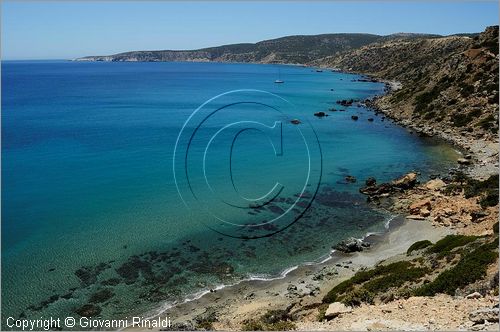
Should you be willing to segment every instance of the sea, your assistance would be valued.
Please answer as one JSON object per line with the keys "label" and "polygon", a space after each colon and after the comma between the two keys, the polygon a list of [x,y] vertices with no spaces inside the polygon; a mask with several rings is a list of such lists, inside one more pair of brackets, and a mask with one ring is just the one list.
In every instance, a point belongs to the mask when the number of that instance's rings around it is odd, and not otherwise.
{"label": "sea", "polygon": [[[1,297],[3,330],[7,318],[76,317],[83,315],[120,319],[137,315],[152,315],[169,306],[206,291],[253,278],[276,278],[298,265],[323,261],[338,242],[350,236],[361,238],[371,233],[384,232],[393,215],[369,204],[359,190],[371,176],[381,183],[415,170],[423,181],[454,166],[459,153],[444,143],[412,133],[366,107],[363,100],[384,93],[384,83],[365,81],[364,76],[300,66],[282,65],[177,62],[173,63],[53,61],[3,61],[1,89],[2,162]],[[337,102],[353,99],[343,106]]]}

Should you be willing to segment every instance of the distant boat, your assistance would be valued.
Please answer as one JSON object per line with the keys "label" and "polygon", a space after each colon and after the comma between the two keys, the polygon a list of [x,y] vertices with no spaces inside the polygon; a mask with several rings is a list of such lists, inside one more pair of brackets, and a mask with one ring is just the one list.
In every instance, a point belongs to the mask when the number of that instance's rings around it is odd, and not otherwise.
{"label": "distant boat", "polygon": [[280,84],[283,83],[285,82],[282,80],[281,81],[280,74],[281,70],[279,69],[278,75],[278,79],[276,79],[274,83]]}

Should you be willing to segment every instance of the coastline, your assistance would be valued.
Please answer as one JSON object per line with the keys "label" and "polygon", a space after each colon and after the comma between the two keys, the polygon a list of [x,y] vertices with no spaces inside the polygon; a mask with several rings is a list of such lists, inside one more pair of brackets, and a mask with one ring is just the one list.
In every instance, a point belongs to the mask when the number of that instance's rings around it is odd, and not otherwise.
{"label": "coastline", "polygon": [[[287,268],[279,277],[269,278],[255,278],[245,279],[231,285],[222,285],[213,290],[200,292],[187,297],[185,301],[165,306],[149,318],[171,318],[173,330],[189,330],[198,329],[197,322],[203,321],[209,317],[218,317],[213,322],[213,330],[240,330],[243,323],[273,309],[285,309],[290,312],[306,312],[312,307],[317,308],[322,302],[322,298],[333,287],[342,281],[351,277],[358,271],[373,267],[383,261],[389,262],[404,259],[405,253],[409,246],[420,240],[428,240],[434,242],[449,234],[457,233],[455,229],[433,222],[427,218],[421,219],[407,218],[409,214],[398,210],[383,234],[367,234],[363,239],[372,244],[369,250],[347,254],[334,252],[319,263],[305,262],[298,266]],[[374,82],[384,83],[386,87],[384,93],[362,102],[373,112],[382,114],[400,126],[421,134],[446,142],[456,148],[463,156],[466,151],[478,162],[486,153],[488,157],[496,155],[489,150],[485,151],[486,142],[481,140],[469,142],[464,138],[458,138],[453,134],[436,131],[431,127],[417,126],[406,120],[399,118],[379,105],[379,100],[400,89],[402,85],[399,81],[381,79],[368,74],[345,71],[331,68],[323,68],[341,73],[358,75],[369,78]],[[456,169],[465,169],[472,177],[482,179],[492,174],[498,173],[498,166],[490,159],[482,163],[469,163],[462,166],[457,164]],[[307,322],[300,322],[298,329],[310,330],[315,320],[310,321],[310,316]]]}
{"label": "coastline", "polygon": [[288,308],[292,310],[300,310],[308,306],[321,304],[322,298],[332,287],[355,274],[359,270],[372,267],[381,261],[388,260],[406,251],[408,247],[416,241],[428,239],[435,241],[452,232],[445,227],[436,227],[425,221],[414,221],[406,219],[402,216],[398,216],[391,221],[387,230],[382,234],[368,234],[364,239],[372,244],[370,250],[346,254],[335,251],[327,258],[321,262],[300,265],[294,269],[286,269],[281,277],[266,279],[257,279],[243,280],[236,284],[223,287],[213,292],[207,292],[178,304],[172,305],[150,318],[164,318],[169,317],[172,321],[174,329],[196,329],[196,321],[215,312],[218,319],[213,328],[219,330],[239,330],[242,322],[263,313],[268,310]]}
{"label": "coastline", "polygon": [[[342,281],[352,277],[356,272],[366,268],[371,268],[383,261],[395,261],[405,259],[405,253],[409,246],[418,241],[423,240],[437,241],[446,235],[462,231],[434,221],[428,218],[409,218],[409,213],[400,207],[395,218],[381,235],[367,234],[364,239],[372,244],[371,248],[365,251],[346,254],[335,252],[323,261],[315,264],[304,263],[299,266],[288,269],[280,277],[268,279],[244,280],[234,285],[225,286],[213,292],[206,292],[195,298],[169,307],[154,317],[171,317],[174,329],[196,329],[198,323],[212,317],[210,323],[213,330],[241,330],[241,325],[270,310],[284,310],[302,317],[297,326],[299,330],[321,329],[325,328],[313,316],[311,320],[311,308],[316,308],[321,305],[323,296],[333,287]],[[498,149],[496,145],[488,149],[488,142],[482,140],[470,141],[451,132],[441,132],[429,127],[415,125],[410,121],[399,118],[392,112],[384,108],[378,102],[403,86],[400,82],[385,80],[361,73],[344,72],[348,74],[361,75],[386,85],[385,93],[365,101],[367,107],[376,113],[381,113],[397,124],[424,136],[430,136],[452,145],[462,154],[469,153],[474,162],[463,164],[449,170],[461,169],[468,172],[472,178],[484,179],[493,174],[498,174],[498,165],[493,158],[498,157]],[[405,328],[404,322],[400,322],[395,328]],[[455,299],[444,298],[446,304]],[[366,329],[366,326],[357,325],[359,329]],[[425,328],[423,324],[414,326]],[[438,301],[444,300],[439,296]],[[405,327],[412,328],[411,324]]]}

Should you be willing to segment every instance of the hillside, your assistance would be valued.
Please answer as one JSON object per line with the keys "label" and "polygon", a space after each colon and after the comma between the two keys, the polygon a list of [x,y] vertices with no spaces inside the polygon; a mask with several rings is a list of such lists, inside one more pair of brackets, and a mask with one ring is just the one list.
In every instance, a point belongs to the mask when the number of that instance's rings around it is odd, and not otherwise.
{"label": "hillside", "polygon": [[376,42],[338,56],[332,56],[317,60],[313,64],[328,67],[337,67],[343,70],[367,74],[381,79],[401,82],[402,88],[367,103],[402,124],[426,135],[442,137],[465,149],[475,157],[463,163],[474,163],[477,167],[474,176],[483,177],[498,172],[498,115],[499,95],[498,26],[491,26],[480,34],[473,37],[465,36],[452,36],[440,38],[394,39],[384,42]]}
{"label": "hillside", "polygon": [[305,64],[315,60],[353,50],[378,41],[390,40],[394,38],[400,38],[411,39],[427,37],[437,37],[433,35],[409,34],[398,34],[386,36],[381,36],[372,34],[346,33],[338,34],[304,35],[290,36],[253,43],[236,44],[193,50],[184,50],[134,51],[105,56],[91,56],[75,59],[79,61],[202,61],[235,62],[280,63],[286,63]]}
{"label": "hillside", "polygon": [[498,132],[498,45],[498,26],[489,28],[474,38],[455,36],[451,37],[413,40],[396,39],[386,42],[367,45],[341,56],[325,58],[319,62],[323,65],[337,67],[345,70],[370,74],[378,77],[402,82],[404,88],[379,100],[377,104],[383,108],[398,109],[390,113],[396,118],[410,120],[417,125],[431,125],[435,131],[455,129],[459,133],[473,139],[482,138],[493,140]]}

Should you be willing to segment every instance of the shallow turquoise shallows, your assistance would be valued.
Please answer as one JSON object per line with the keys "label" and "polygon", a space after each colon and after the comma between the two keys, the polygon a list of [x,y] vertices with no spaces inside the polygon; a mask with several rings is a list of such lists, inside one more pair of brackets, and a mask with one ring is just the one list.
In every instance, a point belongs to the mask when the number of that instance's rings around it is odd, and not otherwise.
{"label": "shallow turquoise shallows", "polygon": [[[272,278],[301,263],[319,261],[329,254],[331,246],[347,236],[361,237],[370,232],[382,231],[390,215],[372,209],[358,192],[367,177],[375,177],[379,183],[412,170],[421,170],[423,180],[430,174],[441,173],[455,161],[456,153],[448,146],[413,135],[356,103],[347,107],[336,104],[341,99],[364,99],[383,93],[384,84],[358,81],[360,76],[293,66],[205,63],[93,63],[60,61],[2,62],[2,317],[78,316],[84,304],[92,303],[95,315],[115,318],[154,312],[168,304],[208,289],[254,277]],[[173,160],[175,143],[183,125],[198,107],[215,96],[238,89],[265,91],[241,91],[212,100],[199,111],[210,116],[192,117],[181,136],[176,152],[177,165]],[[267,194],[275,184],[278,194],[273,202],[263,205],[251,200]],[[354,184],[344,179],[348,174],[358,179]],[[246,131],[247,121],[259,122]],[[321,118],[313,115],[321,111],[329,115]],[[275,84],[278,74],[285,83]],[[229,123],[235,125],[215,134]],[[179,190],[174,182],[174,164]],[[291,119],[298,119],[301,124],[291,124]]]}

